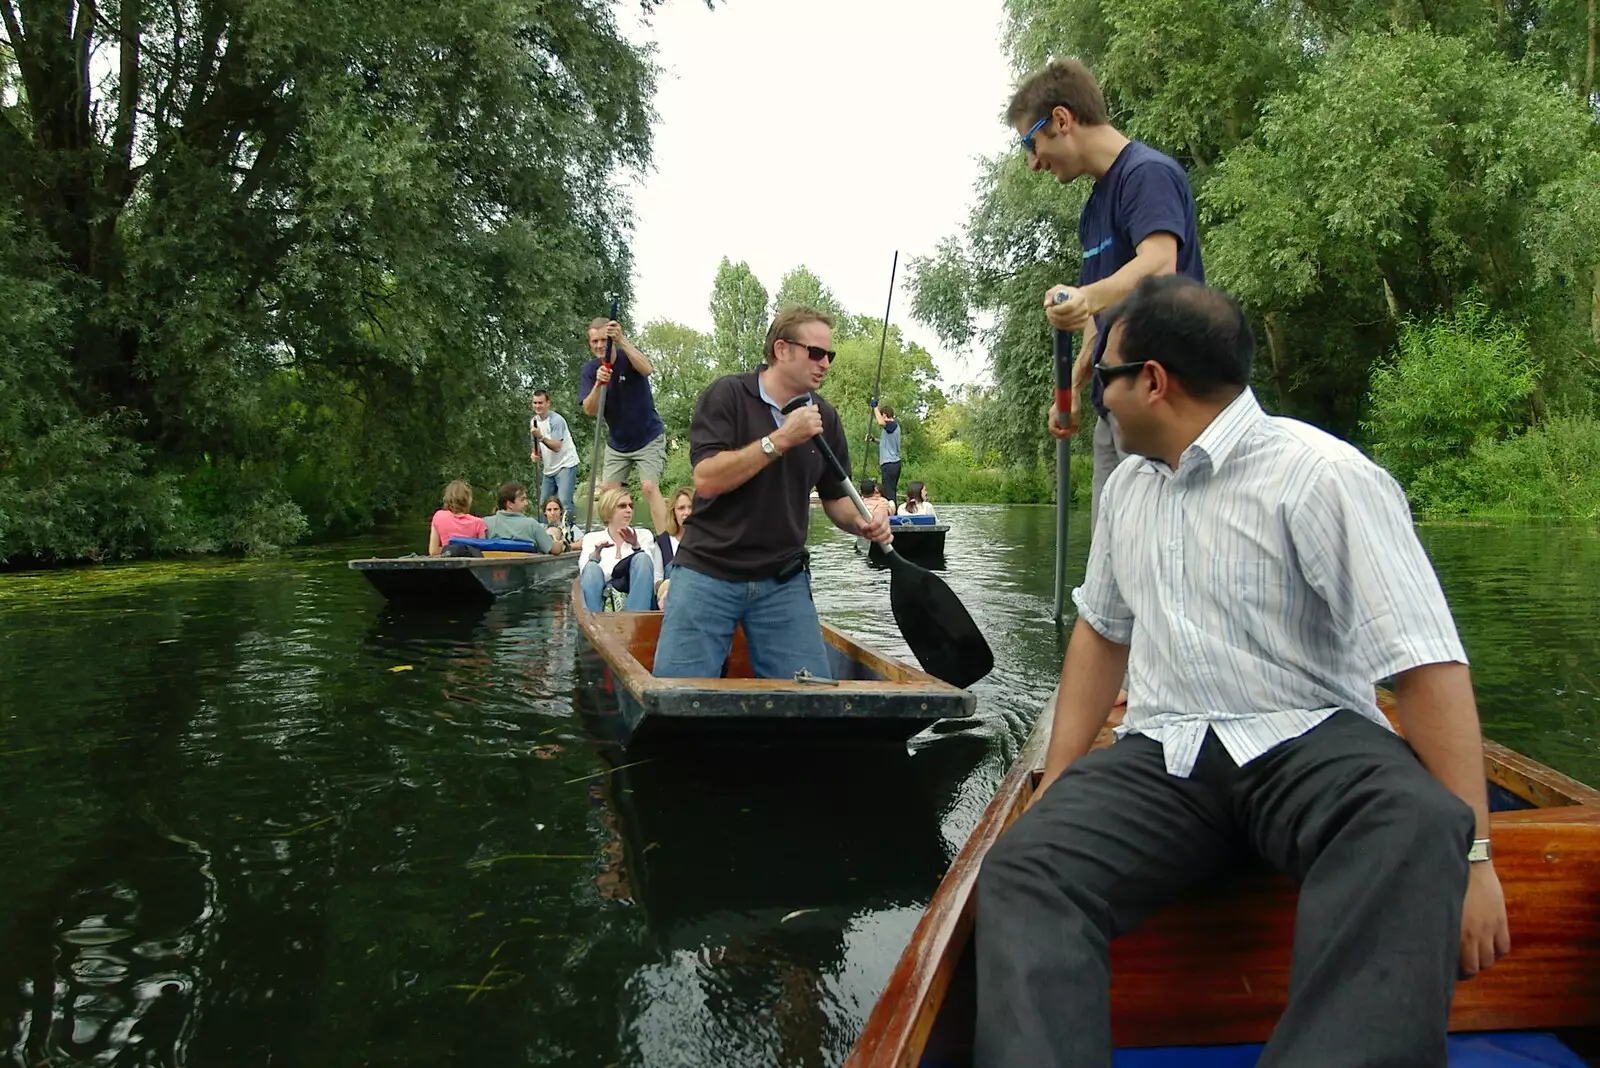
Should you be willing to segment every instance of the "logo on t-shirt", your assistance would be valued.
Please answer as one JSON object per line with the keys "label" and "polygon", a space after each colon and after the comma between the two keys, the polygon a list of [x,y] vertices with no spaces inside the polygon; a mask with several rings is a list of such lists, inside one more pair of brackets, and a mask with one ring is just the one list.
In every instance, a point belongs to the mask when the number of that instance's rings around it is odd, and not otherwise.
{"label": "logo on t-shirt", "polygon": [[1083,259],[1091,259],[1107,249],[1112,245],[1113,241],[1112,237],[1107,237],[1098,245],[1091,249],[1085,250],[1083,254]]}

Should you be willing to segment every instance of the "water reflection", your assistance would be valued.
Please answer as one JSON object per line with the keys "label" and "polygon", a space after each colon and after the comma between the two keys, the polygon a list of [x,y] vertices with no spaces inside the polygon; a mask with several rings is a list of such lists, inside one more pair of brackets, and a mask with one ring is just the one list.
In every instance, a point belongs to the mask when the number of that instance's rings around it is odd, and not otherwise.
{"label": "water reflection", "polygon": [[[910,751],[818,761],[782,750],[743,757],[702,750],[623,769],[603,733],[609,696],[560,593],[507,599],[478,612],[395,613],[343,561],[396,550],[375,542],[308,550],[271,561],[157,565],[0,578],[0,948],[0,1063],[19,1066],[224,1064],[831,1065],[842,1060],[946,860],[972,826],[1057,676],[1061,636],[1050,616],[1053,516],[1049,508],[941,506],[949,530],[943,576],[984,630],[997,659],[970,724],[913,738]],[[1425,526],[1423,531],[1472,660],[1487,734],[1589,782],[1600,782],[1600,539],[1589,526]],[[816,523],[810,538],[818,612],[860,641],[906,659],[889,606],[889,577],[855,552],[850,538]],[[1072,578],[1081,572],[1087,529],[1073,521]]]}

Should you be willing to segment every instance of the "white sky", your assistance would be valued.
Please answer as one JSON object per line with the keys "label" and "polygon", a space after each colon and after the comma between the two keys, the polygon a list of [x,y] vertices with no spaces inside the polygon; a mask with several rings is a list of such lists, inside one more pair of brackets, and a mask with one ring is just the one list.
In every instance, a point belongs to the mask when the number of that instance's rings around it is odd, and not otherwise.
{"label": "white sky", "polygon": [[656,59],[664,71],[655,101],[654,170],[630,190],[636,208],[634,323],[662,317],[710,331],[709,297],[719,259],[746,260],[771,294],[789,268],[805,263],[852,312],[882,316],[893,252],[901,253],[891,321],[933,353],[946,385],[987,376],[984,353],[946,350],[933,333],[911,319],[903,268],[909,256],[931,254],[939,238],[959,232],[974,201],[979,157],[1007,150],[1016,138],[1000,121],[1013,83],[999,40],[1003,19],[1002,0],[963,0],[939,5],[920,0],[727,0],[710,12],[700,0],[673,0],[633,34],[657,45]]}

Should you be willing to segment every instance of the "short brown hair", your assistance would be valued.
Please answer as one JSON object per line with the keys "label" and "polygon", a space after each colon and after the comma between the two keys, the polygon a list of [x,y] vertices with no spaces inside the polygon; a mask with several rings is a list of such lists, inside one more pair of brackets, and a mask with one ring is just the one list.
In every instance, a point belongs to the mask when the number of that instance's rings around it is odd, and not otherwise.
{"label": "short brown hair", "polygon": [[443,494],[443,508],[455,514],[465,514],[471,510],[473,496],[470,484],[462,480],[454,480],[445,487]]}
{"label": "short brown hair", "polygon": [[894,418],[894,411],[892,406],[887,404],[881,404],[879,407],[886,419],[893,420]]}
{"label": "short brown hair", "polygon": [[604,330],[608,327],[610,320],[602,317],[593,319],[588,325],[587,331],[592,331],[597,329]]}
{"label": "short brown hair", "polygon": [[518,481],[509,481],[502,484],[497,491],[497,508],[503,510],[518,497],[526,494],[526,487]]}
{"label": "short brown hair", "polygon": [[1093,76],[1083,63],[1075,59],[1057,59],[1023,79],[1016,89],[1006,113],[1006,123],[1014,127],[1024,122],[1031,124],[1051,113],[1056,106],[1065,107],[1083,125],[1106,125],[1109,120],[1103,94]]}
{"label": "short brown hair", "polygon": [[775,344],[779,339],[787,340],[796,328],[807,323],[819,322],[831,329],[834,323],[830,316],[811,307],[798,305],[786,308],[775,317],[767,332],[764,344],[764,353],[766,361],[770,364],[775,358]]}

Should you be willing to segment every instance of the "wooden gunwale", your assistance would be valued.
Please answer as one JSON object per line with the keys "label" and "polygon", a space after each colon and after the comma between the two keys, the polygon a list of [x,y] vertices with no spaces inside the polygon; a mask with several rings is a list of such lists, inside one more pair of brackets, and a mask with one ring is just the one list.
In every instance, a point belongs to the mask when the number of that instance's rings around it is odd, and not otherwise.
{"label": "wooden gunwale", "polygon": [[[1491,970],[1457,987],[1451,1018],[1452,1032],[1600,1026],[1600,792],[1503,746],[1484,741],[1486,779],[1537,807],[1491,814],[1491,836],[1512,923],[1513,952]],[[1113,945],[1113,1033],[1120,1046],[1156,1046],[1265,1041],[1286,997],[1295,894],[1293,882],[1263,871],[1246,877],[1233,892],[1177,903]],[[970,941],[976,876],[987,851],[1024,807],[1039,780],[1048,743],[1051,700],[1046,706],[1021,752],[938,888],[870,1015],[845,1068],[913,1068],[922,1057]],[[1392,697],[1380,691],[1380,704],[1393,719]],[[1097,747],[1111,742],[1110,723],[1095,742]]]}

